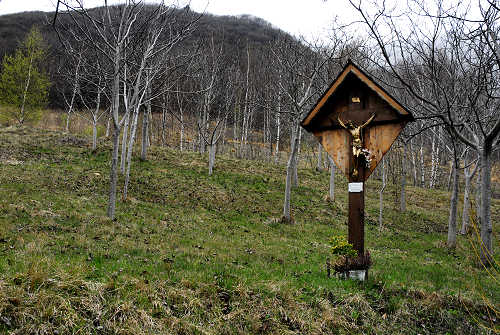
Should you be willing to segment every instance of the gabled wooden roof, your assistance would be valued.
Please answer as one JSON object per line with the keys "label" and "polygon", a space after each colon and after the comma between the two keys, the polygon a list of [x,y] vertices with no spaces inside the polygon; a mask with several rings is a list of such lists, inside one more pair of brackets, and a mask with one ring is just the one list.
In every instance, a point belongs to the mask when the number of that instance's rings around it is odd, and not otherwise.
{"label": "gabled wooden roof", "polygon": [[311,122],[330,98],[344,81],[348,75],[352,73],[356,77],[365,84],[382,99],[387,102],[389,106],[393,108],[400,117],[405,120],[414,121],[413,115],[400,103],[393,97],[381,86],[375,82],[372,78],[349,59],[348,62],[340,73],[325,92],[301,123],[301,124],[306,130],[311,131],[309,126]]}

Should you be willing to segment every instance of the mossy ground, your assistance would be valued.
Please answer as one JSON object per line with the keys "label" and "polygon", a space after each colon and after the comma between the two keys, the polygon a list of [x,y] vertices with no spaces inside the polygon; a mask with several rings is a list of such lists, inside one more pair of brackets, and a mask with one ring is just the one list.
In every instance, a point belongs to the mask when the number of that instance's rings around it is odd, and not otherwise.
{"label": "mossy ground", "polygon": [[[0,130],[0,333],[25,334],[352,334],[463,334],[488,333],[488,328],[499,329],[497,309],[500,298],[498,269],[490,268],[488,272],[477,265],[477,258],[471,246],[472,236],[459,236],[457,250],[449,251],[445,246],[449,194],[442,191],[407,187],[407,212],[401,213],[393,209],[394,195],[390,187],[385,194],[384,227],[380,232],[377,226],[379,181],[371,180],[366,186],[366,245],[374,261],[368,282],[361,283],[326,277],[325,263],[330,254],[328,241],[332,234],[347,234],[347,194],[345,177],[338,175],[335,203],[326,201],[329,174],[308,169],[299,169],[300,186],[291,193],[295,225],[279,225],[284,189],[284,166],[217,156],[215,175],[207,176],[206,156],[153,146],[146,163],[134,158],[128,201],[118,201],[116,221],[106,218],[110,148],[107,143],[101,143],[97,152],[91,153],[86,139],[29,128],[8,128]],[[493,200],[493,219],[496,245],[498,241],[500,201]]]}

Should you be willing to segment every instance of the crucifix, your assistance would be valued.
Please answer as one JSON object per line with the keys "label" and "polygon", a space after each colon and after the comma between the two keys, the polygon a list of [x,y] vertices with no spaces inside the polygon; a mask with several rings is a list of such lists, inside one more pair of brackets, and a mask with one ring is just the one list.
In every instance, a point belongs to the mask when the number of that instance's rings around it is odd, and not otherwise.
{"label": "crucifix", "polygon": [[359,255],[364,255],[364,183],[368,178],[382,159],[407,123],[415,120],[410,112],[365,72],[350,60],[302,122],[301,125],[308,131],[313,133],[334,161],[337,166],[348,178],[349,205],[348,224],[348,240]]}
{"label": "crucifix", "polygon": [[374,113],[363,125],[357,126],[351,121],[346,122],[347,126],[341,119],[339,114],[338,121],[341,126],[350,132],[352,139],[352,153],[354,160],[354,168],[352,174],[353,178],[357,178],[358,174],[359,159],[362,153],[364,153],[363,149],[363,138],[362,129],[366,127],[373,119],[376,115]]}

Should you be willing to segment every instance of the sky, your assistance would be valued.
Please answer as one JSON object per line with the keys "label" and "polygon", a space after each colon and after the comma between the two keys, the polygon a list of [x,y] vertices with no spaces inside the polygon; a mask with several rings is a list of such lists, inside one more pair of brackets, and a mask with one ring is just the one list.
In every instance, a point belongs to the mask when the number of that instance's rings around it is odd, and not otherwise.
{"label": "sky", "polygon": [[[303,35],[308,39],[314,39],[315,37],[326,38],[335,16],[347,19],[354,17],[353,12],[348,4],[347,0],[229,0],[190,0],[191,9],[198,12],[206,12],[218,15],[234,15],[249,14],[262,18],[275,26],[296,36]],[[0,15],[25,11],[39,10],[44,11],[54,11],[57,0],[0,0]],[[104,4],[104,0],[85,0],[85,6],[90,8]],[[116,3],[120,0],[108,0],[108,3]],[[178,0],[181,6],[188,0]],[[155,2],[153,0],[147,2]]]}

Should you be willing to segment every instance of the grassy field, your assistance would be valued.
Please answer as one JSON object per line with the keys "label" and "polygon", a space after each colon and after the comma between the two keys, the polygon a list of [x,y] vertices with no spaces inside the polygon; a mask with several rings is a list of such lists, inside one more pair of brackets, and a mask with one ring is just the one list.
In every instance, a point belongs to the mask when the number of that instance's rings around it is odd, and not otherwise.
{"label": "grassy field", "polygon": [[[456,334],[491,334],[500,330],[498,316],[491,308],[499,309],[500,295],[498,269],[485,270],[478,266],[471,236],[459,236],[457,251],[450,252],[445,247],[448,206],[448,193],[441,191],[407,187],[408,209],[404,214],[393,210],[394,194],[390,187],[385,194],[384,229],[380,232],[377,226],[379,181],[373,180],[367,184],[366,215],[366,243],[374,261],[368,281],[363,283],[326,277],[325,262],[330,255],[328,240],[334,234],[347,234],[347,197],[345,177],[338,175],[336,203],[326,202],[329,173],[299,169],[300,186],[292,191],[292,208],[297,225],[283,225],[275,222],[281,215],[285,179],[283,166],[218,157],[214,176],[207,176],[206,158],[198,154],[153,147],[148,162],[133,161],[129,200],[117,204],[117,220],[111,221],[106,216],[110,147],[102,142],[97,152],[91,154],[87,139],[26,128],[0,128],[0,334]],[[499,259],[498,241],[500,201],[495,199],[492,212],[497,263]]]}

